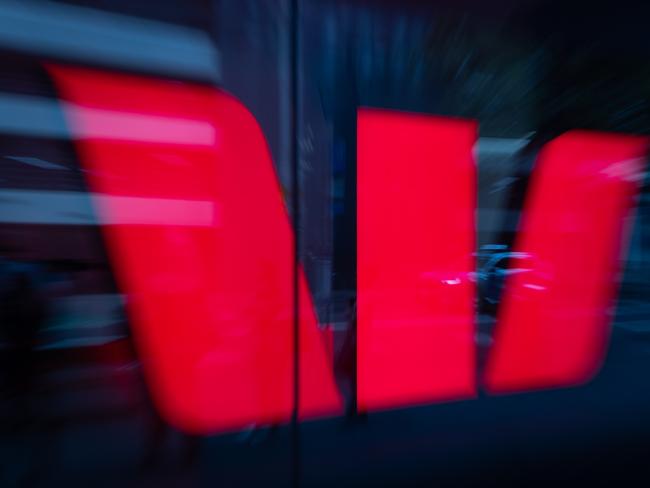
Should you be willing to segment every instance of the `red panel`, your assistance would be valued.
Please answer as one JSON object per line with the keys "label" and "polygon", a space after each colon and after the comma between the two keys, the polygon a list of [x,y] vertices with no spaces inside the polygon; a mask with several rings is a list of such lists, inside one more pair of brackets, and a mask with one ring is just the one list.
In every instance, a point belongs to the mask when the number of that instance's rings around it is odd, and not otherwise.
{"label": "red panel", "polygon": [[[128,308],[145,371],[158,406],[167,420],[186,431],[207,432],[240,427],[248,424],[287,421],[292,409],[292,301],[293,235],[265,139],[253,116],[240,102],[220,90],[181,83],[61,67],[49,67],[66,103],[64,108],[92,191],[119,283],[128,296]],[[300,404],[302,416],[335,412],[341,407],[325,348],[322,344],[305,279],[301,275],[300,290],[302,299]]]}
{"label": "red panel", "polygon": [[624,225],[639,187],[647,144],[646,138],[581,131],[571,131],[549,143],[541,153],[533,177],[515,250],[526,255],[528,271],[511,275],[502,300],[494,346],[488,361],[485,379],[488,389],[494,393],[576,385],[589,380],[597,371],[604,357],[609,334],[610,310],[615,292],[622,251]]}
{"label": "red panel", "polygon": [[475,361],[473,315],[474,285],[467,279],[474,266],[472,255],[474,248],[475,167],[472,153],[477,135],[476,123],[469,121],[378,110],[361,109],[358,114],[358,365],[358,400],[360,409],[367,410],[470,397],[475,393]]}

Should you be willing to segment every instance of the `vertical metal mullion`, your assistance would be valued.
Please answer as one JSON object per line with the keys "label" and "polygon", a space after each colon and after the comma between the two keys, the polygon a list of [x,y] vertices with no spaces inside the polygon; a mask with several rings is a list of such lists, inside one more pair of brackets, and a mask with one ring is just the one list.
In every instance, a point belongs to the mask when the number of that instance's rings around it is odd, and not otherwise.
{"label": "vertical metal mullion", "polygon": [[290,77],[291,89],[290,98],[291,102],[290,115],[290,154],[292,190],[292,217],[294,233],[293,290],[293,407],[291,420],[292,476],[292,486],[296,487],[300,486],[301,470],[301,463],[299,417],[299,399],[300,363],[299,359],[300,329],[300,307],[299,298],[301,222],[300,217],[300,190],[299,157],[298,122],[299,114],[299,53],[298,49],[299,25],[299,7],[298,0],[289,0],[290,46]]}

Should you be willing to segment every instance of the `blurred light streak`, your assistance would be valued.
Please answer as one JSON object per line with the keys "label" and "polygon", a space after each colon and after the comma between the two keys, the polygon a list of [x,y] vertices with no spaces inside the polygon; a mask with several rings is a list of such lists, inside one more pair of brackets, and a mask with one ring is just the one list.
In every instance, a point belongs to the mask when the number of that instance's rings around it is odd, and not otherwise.
{"label": "blurred light streak", "polygon": [[[58,225],[117,225],[121,224],[195,226],[220,226],[218,206],[216,202],[166,199],[162,198],[146,198],[58,191],[0,190],[0,203],[2,207],[0,214],[0,222],[7,223]],[[99,216],[93,208],[93,203],[100,209]]]}
{"label": "blurred light streak", "polygon": [[43,169],[62,170],[68,170],[68,167],[47,161],[40,158],[33,157],[13,156],[4,156],[8,159],[11,159],[25,164]]}
{"label": "blurred light streak", "polygon": [[117,139],[127,141],[156,142],[166,144],[171,144],[211,146],[217,142],[215,127],[206,121],[192,120],[138,113],[131,113],[82,107],[73,105],[64,106],[64,110],[79,121],[79,127],[75,129],[74,138],[94,138]]}
{"label": "blurred light streak", "polygon": [[42,56],[51,56],[61,59],[104,64],[109,66],[185,76],[215,81],[219,75],[218,51],[206,33],[195,29],[88,8],[46,1],[20,0],[3,0],[0,4],[0,44],[3,48],[37,53]]}
{"label": "blurred light streak", "polygon": [[476,147],[479,155],[489,154],[490,155],[494,155],[498,154],[509,155],[513,154],[522,149],[529,143],[529,139],[523,138],[507,138],[485,137],[480,137],[477,141]]}
{"label": "blurred light streak", "polygon": [[[74,104],[62,104],[55,100],[39,97],[3,94],[0,97],[0,132],[45,137],[68,138],[72,135],[75,138],[100,138],[147,142],[156,142],[166,144],[199,145],[209,146],[217,143],[216,128],[206,120],[200,120],[133,112],[117,111],[87,107],[81,107]],[[70,133],[71,128],[66,126],[62,110],[72,113],[83,123],[73,128],[74,134]]]}

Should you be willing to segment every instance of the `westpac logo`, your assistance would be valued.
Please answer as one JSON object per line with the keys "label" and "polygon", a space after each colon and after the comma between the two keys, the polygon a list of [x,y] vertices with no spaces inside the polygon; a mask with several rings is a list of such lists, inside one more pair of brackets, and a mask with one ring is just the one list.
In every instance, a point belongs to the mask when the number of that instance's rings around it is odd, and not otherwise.
{"label": "westpac logo", "polygon": [[[609,323],[607,311],[616,292],[617,268],[624,245],[624,224],[636,197],[648,143],[647,138],[572,130],[545,145],[538,158],[514,251],[527,256],[530,272],[513,275],[506,283],[494,345],[489,353],[485,374],[477,379],[474,313],[475,283],[469,278],[474,270],[476,174],[473,150],[477,139],[477,124],[473,121],[361,108],[358,113],[357,203],[358,239],[358,397],[360,409],[369,410],[474,397],[480,387],[494,394],[578,385],[590,379],[597,371],[607,348]],[[50,66],[92,192],[110,197],[95,201],[118,281],[129,297],[128,310],[147,376],[159,408],[169,421],[186,430],[202,432],[234,428],[251,423],[288,421],[293,408],[293,234],[264,136],[252,114],[233,97],[217,89],[89,70]],[[341,411],[341,401],[305,279],[300,273],[299,410],[302,419]]]}

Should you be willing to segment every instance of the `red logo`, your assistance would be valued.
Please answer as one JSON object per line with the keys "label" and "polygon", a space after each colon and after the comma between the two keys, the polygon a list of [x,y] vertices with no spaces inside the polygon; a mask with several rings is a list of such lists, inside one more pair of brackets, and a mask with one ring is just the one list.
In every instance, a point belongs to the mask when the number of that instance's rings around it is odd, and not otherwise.
{"label": "red logo", "polygon": [[[476,182],[473,152],[478,126],[472,121],[362,109],[358,121],[358,405],[365,410],[472,397],[480,386],[495,393],[577,385],[593,377],[603,359],[609,330],[608,309],[614,296],[626,218],[633,205],[648,140],[639,137],[572,130],[548,144],[538,158],[515,251],[529,257],[530,273],[516,274],[508,280],[485,376],[477,379],[475,371],[473,253],[474,249]],[[252,114],[236,99],[217,89],[75,68],[49,67],[63,98],[65,111],[91,189],[120,286],[127,292],[130,318],[157,405],[169,421],[186,430],[202,432],[235,428],[254,422],[288,421],[292,408],[292,292],[293,234],[264,137]],[[300,413],[303,418],[339,412],[342,406],[305,279],[301,275]]]}

